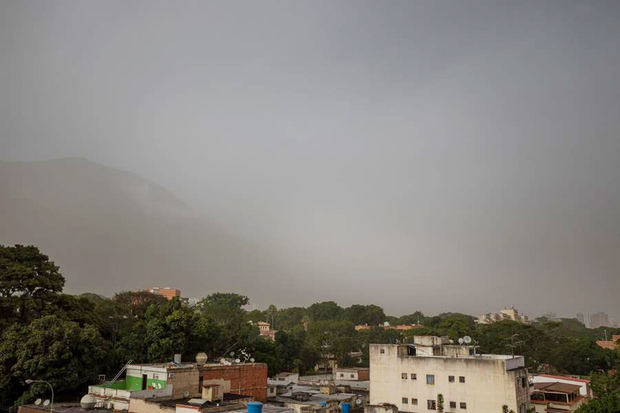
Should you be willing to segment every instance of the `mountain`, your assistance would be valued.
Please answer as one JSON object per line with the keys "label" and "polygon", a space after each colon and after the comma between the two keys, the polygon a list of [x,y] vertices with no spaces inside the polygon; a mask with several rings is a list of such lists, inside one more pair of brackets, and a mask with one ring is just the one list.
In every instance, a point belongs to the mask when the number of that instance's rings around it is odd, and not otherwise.
{"label": "mountain", "polygon": [[199,297],[214,291],[235,291],[260,297],[267,293],[271,286],[255,274],[278,272],[257,246],[232,235],[201,217],[167,190],[134,174],[114,169],[78,158],[34,162],[0,162],[0,244],[35,244],[59,265],[67,280],[65,291],[73,292],[93,291],[105,294],[154,286],[170,286],[182,289],[184,296]]}

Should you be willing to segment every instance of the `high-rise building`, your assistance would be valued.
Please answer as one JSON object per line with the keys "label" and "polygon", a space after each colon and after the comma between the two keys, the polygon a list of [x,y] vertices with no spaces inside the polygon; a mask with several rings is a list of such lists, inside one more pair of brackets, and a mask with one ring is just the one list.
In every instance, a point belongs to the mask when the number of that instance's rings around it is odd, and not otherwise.
{"label": "high-rise building", "polygon": [[609,318],[607,313],[603,312],[596,312],[598,313],[591,314],[590,317],[590,328],[596,328],[606,326],[610,326],[610,323]]}

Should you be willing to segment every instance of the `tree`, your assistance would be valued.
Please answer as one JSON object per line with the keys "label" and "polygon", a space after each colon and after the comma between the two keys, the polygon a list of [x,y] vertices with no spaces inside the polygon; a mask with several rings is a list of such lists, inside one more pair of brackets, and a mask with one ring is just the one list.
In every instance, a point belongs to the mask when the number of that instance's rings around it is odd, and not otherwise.
{"label": "tree", "polygon": [[326,302],[316,303],[312,304],[308,309],[307,312],[309,316],[312,321],[316,321],[335,320],[340,319],[343,312],[343,308],[339,306],[333,301],[324,301]]}
{"label": "tree", "polygon": [[95,380],[102,369],[106,356],[107,346],[95,327],[91,325],[80,326],[77,322],[64,320],[59,316],[51,315],[33,321],[27,326],[15,324],[3,333],[0,342],[0,388],[10,388],[12,395],[3,394],[3,398],[15,398],[20,397],[19,401],[28,401],[32,397],[34,390],[25,388],[22,383],[27,379],[41,379],[49,381],[58,392],[70,390]]}
{"label": "tree", "polygon": [[444,411],[444,398],[442,394],[438,394],[437,397],[437,409],[438,413],[443,413]]}
{"label": "tree", "polygon": [[0,324],[0,327],[4,327],[13,320],[18,319],[23,323],[39,317],[42,311],[54,296],[62,291],[65,281],[57,266],[35,246],[23,246],[18,244],[13,247],[7,246],[0,246],[0,288],[1,308],[5,321],[5,325]]}
{"label": "tree", "polygon": [[362,324],[377,325],[385,321],[386,316],[383,309],[376,305],[361,305],[355,304],[343,310],[342,315],[343,319],[350,321],[356,325]]}

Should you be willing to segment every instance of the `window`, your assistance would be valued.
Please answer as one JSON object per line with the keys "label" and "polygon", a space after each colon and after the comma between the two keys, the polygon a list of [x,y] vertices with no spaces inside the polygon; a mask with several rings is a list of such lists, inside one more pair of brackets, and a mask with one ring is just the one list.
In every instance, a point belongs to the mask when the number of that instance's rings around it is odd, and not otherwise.
{"label": "window", "polygon": [[426,377],[426,383],[429,384],[434,385],[435,381],[435,376],[433,375],[427,374]]}
{"label": "window", "polygon": [[411,398],[411,404],[413,405],[417,405],[418,403],[418,399],[416,398]]}
{"label": "window", "polygon": [[385,353],[385,349],[383,348],[380,349],[380,354],[384,354]]}
{"label": "window", "polygon": [[526,379],[525,377],[521,377],[521,385],[524,389],[526,386]]}
{"label": "window", "polygon": [[460,409],[464,409],[468,408],[466,406],[466,402],[460,402]]}
{"label": "window", "polygon": [[463,376],[459,376],[459,382],[461,383],[465,383],[465,377]]}
{"label": "window", "polygon": [[455,381],[455,376],[450,375],[448,378],[451,383]]}
{"label": "window", "polygon": [[402,404],[408,404],[408,398],[404,397],[402,399]]}
{"label": "window", "polygon": [[411,380],[417,380],[417,374],[415,373],[411,373],[410,376]]}
{"label": "window", "polygon": [[407,379],[408,376],[407,373],[401,373],[401,378],[403,379]]}
{"label": "window", "polygon": [[449,404],[450,408],[456,408],[457,406],[456,407],[456,402],[454,401],[450,401]]}
{"label": "window", "polygon": [[352,372],[350,375],[350,378],[354,378],[355,376]]}
{"label": "window", "polygon": [[430,410],[436,410],[436,401],[434,400],[427,400],[427,409]]}

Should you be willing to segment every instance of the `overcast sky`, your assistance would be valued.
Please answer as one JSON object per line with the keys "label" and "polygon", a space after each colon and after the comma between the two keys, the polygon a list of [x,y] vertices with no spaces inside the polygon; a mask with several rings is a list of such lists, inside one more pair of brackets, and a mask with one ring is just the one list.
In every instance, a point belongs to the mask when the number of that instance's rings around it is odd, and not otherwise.
{"label": "overcast sky", "polygon": [[25,161],[77,156],[136,173],[164,186],[212,221],[268,249],[290,275],[290,283],[315,286],[284,297],[274,290],[272,301],[280,305],[307,304],[328,298],[344,304],[375,302],[395,314],[410,310],[484,312],[512,305],[529,314],[553,311],[564,315],[602,310],[620,320],[620,4],[616,1],[240,1],[0,1],[0,159]]}

